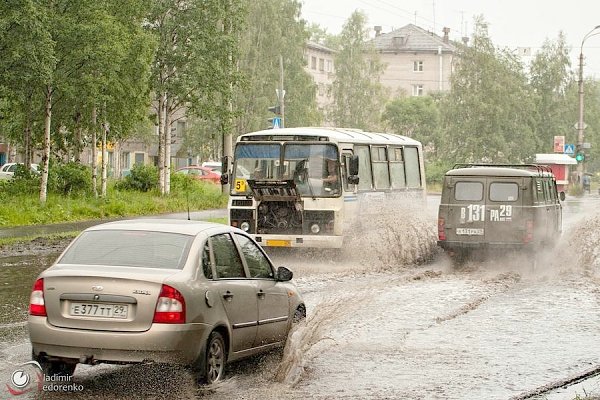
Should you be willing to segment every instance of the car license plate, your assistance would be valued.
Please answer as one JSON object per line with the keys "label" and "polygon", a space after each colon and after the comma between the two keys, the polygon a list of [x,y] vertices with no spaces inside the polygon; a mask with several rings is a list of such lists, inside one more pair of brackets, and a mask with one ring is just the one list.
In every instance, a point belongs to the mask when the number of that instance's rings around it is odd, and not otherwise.
{"label": "car license plate", "polygon": [[288,240],[267,240],[266,243],[267,246],[280,247],[289,247],[291,246],[291,242]]}
{"label": "car license plate", "polygon": [[103,317],[106,318],[127,318],[128,312],[128,305],[116,304],[107,304],[85,303],[70,303],[70,315],[75,316]]}
{"label": "car license plate", "polygon": [[457,228],[456,230],[456,234],[459,235],[470,235],[479,236],[484,235],[484,229],[480,228]]}

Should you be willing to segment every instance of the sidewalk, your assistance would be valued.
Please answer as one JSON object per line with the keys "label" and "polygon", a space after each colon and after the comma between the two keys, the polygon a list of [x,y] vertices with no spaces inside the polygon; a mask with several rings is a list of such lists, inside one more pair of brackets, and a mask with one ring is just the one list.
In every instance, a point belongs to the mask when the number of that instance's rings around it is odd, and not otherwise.
{"label": "sidewalk", "polygon": [[[0,238],[13,238],[42,235],[63,233],[77,231],[81,231],[89,227],[103,223],[108,222],[126,219],[161,218],[188,220],[187,212],[147,216],[140,216],[121,218],[116,218],[93,220],[41,225],[36,225],[24,226],[0,229]],[[190,220],[207,220],[227,217],[227,209],[211,209],[213,210],[190,211]]]}

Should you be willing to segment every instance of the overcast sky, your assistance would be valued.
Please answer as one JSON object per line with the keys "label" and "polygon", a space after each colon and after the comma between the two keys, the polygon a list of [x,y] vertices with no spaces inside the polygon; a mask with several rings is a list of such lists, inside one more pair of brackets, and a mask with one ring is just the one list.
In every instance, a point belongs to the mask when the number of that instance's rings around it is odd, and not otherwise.
{"label": "overcast sky", "polygon": [[[459,40],[463,35],[472,36],[473,16],[482,14],[489,25],[489,32],[492,40],[496,46],[514,48],[529,47],[533,53],[540,49],[545,39],[556,39],[560,31],[564,32],[567,42],[571,47],[571,60],[573,69],[577,69],[580,45],[584,36],[596,26],[600,25],[600,0],[426,0],[303,0],[302,15],[305,20],[318,24],[332,34],[339,34],[343,25],[353,11],[358,9],[366,12],[369,26],[381,25],[384,33],[411,23],[441,35],[443,26],[449,27],[451,39]],[[600,79],[600,34],[586,40],[583,49],[585,59],[584,74]]]}

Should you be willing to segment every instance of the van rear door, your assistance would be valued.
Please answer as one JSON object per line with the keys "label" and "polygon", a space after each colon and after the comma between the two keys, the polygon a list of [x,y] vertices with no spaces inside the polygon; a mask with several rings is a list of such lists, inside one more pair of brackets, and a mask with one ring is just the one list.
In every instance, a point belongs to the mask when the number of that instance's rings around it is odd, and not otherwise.
{"label": "van rear door", "polygon": [[448,202],[446,229],[447,238],[448,242],[474,243],[484,243],[486,234],[485,229],[485,187],[486,181],[485,177],[478,176],[470,177],[458,177],[452,177],[452,188]]}
{"label": "van rear door", "polygon": [[519,177],[487,177],[486,214],[485,228],[486,234],[486,242],[492,244],[519,244],[523,242],[524,229],[523,212],[523,194],[521,188],[523,184],[523,178]]}

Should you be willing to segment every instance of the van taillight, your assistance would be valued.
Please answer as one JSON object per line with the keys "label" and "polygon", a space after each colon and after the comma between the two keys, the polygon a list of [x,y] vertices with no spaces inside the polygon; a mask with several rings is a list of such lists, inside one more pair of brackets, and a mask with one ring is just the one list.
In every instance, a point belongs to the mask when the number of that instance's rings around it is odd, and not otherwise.
{"label": "van taillight", "polygon": [[185,323],[185,301],[181,293],[172,287],[163,284],[158,298],[153,320],[153,323],[161,323],[178,324]]}
{"label": "van taillight", "polygon": [[445,227],[445,222],[444,218],[439,218],[438,221],[438,237],[440,241],[444,241],[446,240]]}
{"label": "van taillight", "polygon": [[43,292],[44,288],[43,277],[35,281],[30,298],[29,314],[35,316],[47,316],[45,305],[44,296]]}
{"label": "van taillight", "polygon": [[533,240],[534,226],[533,220],[527,220],[526,223],[526,228],[525,233],[523,239],[523,243],[529,243]]}

